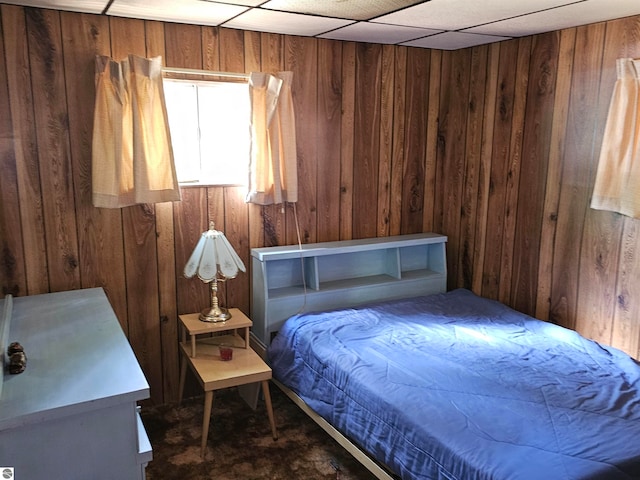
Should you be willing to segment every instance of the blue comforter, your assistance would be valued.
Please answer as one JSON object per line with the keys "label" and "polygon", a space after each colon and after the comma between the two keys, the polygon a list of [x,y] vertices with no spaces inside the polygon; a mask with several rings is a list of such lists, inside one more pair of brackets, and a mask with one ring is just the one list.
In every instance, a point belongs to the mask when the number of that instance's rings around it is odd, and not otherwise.
{"label": "blue comforter", "polygon": [[380,462],[405,479],[502,479],[506,480],[603,479],[640,479],[640,366],[626,354],[588,340],[570,330],[523,315],[499,303],[481,298],[464,289],[447,293],[322,313],[302,314],[289,319],[270,345],[268,355],[274,377],[297,393],[314,410]]}

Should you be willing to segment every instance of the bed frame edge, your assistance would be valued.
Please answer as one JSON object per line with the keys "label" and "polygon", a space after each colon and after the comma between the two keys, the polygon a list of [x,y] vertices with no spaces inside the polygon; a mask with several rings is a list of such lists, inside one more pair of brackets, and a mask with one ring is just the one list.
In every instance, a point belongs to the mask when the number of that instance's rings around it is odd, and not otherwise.
{"label": "bed frame edge", "polygon": [[378,480],[397,480],[398,477],[395,477],[363,451],[312,409],[294,392],[274,378],[272,378],[272,382],[282,391],[306,414],[317,424],[332,438],[375,476]]}

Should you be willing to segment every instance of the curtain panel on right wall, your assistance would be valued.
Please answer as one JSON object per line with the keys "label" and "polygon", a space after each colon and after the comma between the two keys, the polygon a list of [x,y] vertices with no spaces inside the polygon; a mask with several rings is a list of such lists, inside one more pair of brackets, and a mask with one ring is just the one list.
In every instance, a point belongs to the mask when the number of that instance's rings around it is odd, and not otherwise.
{"label": "curtain panel on right wall", "polygon": [[611,101],[600,154],[591,206],[591,208],[617,212],[633,218],[640,218],[640,59],[622,58],[617,60],[617,79]]}

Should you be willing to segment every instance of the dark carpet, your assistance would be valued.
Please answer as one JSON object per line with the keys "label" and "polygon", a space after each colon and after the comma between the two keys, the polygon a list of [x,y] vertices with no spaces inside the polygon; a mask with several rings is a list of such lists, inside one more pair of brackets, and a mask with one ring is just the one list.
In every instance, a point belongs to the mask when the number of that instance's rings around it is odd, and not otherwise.
{"label": "dark carpet", "polygon": [[255,412],[244,402],[234,388],[216,391],[214,400],[205,461],[200,457],[200,446],[204,396],[185,399],[181,405],[166,405],[142,408],[142,418],[153,447],[153,460],[147,465],[146,474],[148,480],[191,480],[210,479],[233,480],[268,479],[291,479],[311,480],[315,479],[370,480],[376,478],[292,402],[282,391],[272,384],[270,388],[279,440],[273,441],[264,403],[261,399]]}

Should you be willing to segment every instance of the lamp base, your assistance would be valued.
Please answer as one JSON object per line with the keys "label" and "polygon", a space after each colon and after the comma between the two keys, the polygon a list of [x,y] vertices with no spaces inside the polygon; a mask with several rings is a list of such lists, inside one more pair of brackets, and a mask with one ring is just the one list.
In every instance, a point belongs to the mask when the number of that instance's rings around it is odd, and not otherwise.
{"label": "lamp base", "polygon": [[231,315],[227,309],[222,307],[210,307],[205,309],[200,313],[199,318],[200,321],[213,323],[220,322],[224,322],[231,318]]}

